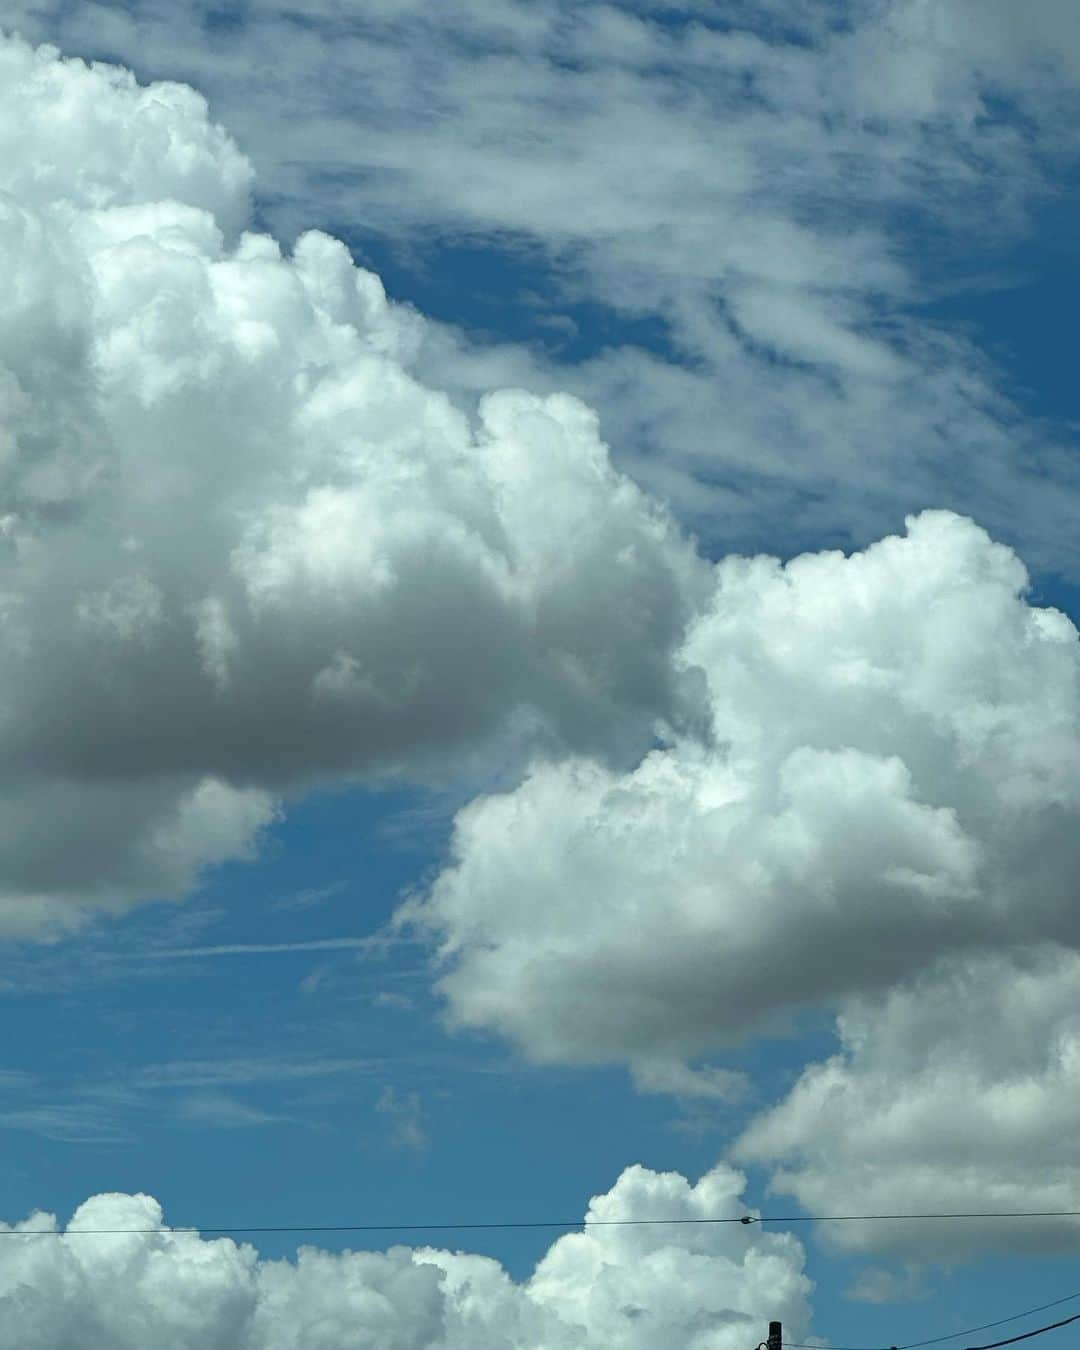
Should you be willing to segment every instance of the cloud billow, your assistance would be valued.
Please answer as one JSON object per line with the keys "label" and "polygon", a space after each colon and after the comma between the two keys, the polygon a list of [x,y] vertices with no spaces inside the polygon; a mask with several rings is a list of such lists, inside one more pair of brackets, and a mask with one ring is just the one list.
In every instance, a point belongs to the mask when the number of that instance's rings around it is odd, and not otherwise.
{"label": "cloud billow", "polygon": [[[659,1340],[691,1350],[738,1350],[759,1330],[763,1305],[797,1334],[807,1327],[810,1283],[803,1273],[803,1249],[791,1235],[750,1231],[738,1224],[602,1227],[557,1238],[528,1279],[518,1284],[491,1258],[428,1247],[334,1254],[303,1246],[294,1262],[262,1260],[250,1245],[163,1230],[162,1209],[149,1195],[97,1195],[80,1206],[61,1235],[51,1215],[35,1214],[14,1229],[51,1229],[57,1236],[5,1236],[0,1247],[0,1296],[4,1309],[3,1343],[35,1350],[134,1350],[151,1342],[183,1350],[331,1350],[361,1342],[402,1350],[492,1350],[615,1346],[623,1350],[645,1350]],[[692,1184],[679,1174],[628,1167],[608,1193],[592,1198],[587,1219],[698,1218],[737,1214],[745,1178],[722,1164]],[[88,1233],[104,1227],[147,1230],[128,1234]]]}
{"label": "cloud billow", "polygon": [[1080,807],[1080,643],[1072,623],[1058,611],[1032,607],[1024,597],[1027,575],[1014,554],[967,520],[929,511],[863,553],[726,560],[717,566],[714,600],[691,628],[679,659],[704,673],[715,741],[680,740],[650,753],[628,774],[582,760],[541,766],[517,789],[476,800],[458,816],[449,864],[427,895],[409,904],[402,917],[427,927],[441,942],[443,991],[451,1024],[499,1031],[539,1061],[642,1063],[693,1056],[778,1025],[796,1010],[903,983],[938,954],[1077,940],[1070,885],[1077,861],[1076,822]]}
{"label": "cloud billow", "polygon": [[25,935],[65,928],[88,911],[185,891],[204,865],[249,854],[284,797],[318,781],[399,776],[415,781],[486,774],[540,748],[635,758],[660,725],[693,717],[693,693],[669,658],[707,584],[707,569],[664,511],[610,465],[593,413],[573,398],[495,390],[471,420],[404,369],[422,319],[387,302],[380,283],[328,235],[306,233],[287,258],[270,237],[244,231],[251,169],[190,88],[137,84],[127,73],[2,40],[3,99],[29,128],[0,167],[0,262],[12,289],[0,326],[4,724],[0,734],[0,932]]}
{"label": "cloud billow", "polygon": [[[1024,953],[965,956],[931,963],[910,982],[875,999],[853,998],[838,1019],[839,1050],[824,1062],[807,1065],[787,1097],[752,1122],[733,1150],[738,1159],[772,1167],[772,1191],[793,1197],[810,1212],[909,1213],[1017,1213],[1077,1211],[1080,1194],[1080,1150],[1073,1125],[1080,1082],[1080,956],[1074,951],[1040,947]],[[1075,1252],[1080,1239],[1080,1221],[1063,1216],[1014,1220],[976,1219],[923,1224],[878,1222],[823,1225],[823,1234],[835,1250],[884,1253],[926,1264],[949,1265],[986,1250],[1006,1255]]]}

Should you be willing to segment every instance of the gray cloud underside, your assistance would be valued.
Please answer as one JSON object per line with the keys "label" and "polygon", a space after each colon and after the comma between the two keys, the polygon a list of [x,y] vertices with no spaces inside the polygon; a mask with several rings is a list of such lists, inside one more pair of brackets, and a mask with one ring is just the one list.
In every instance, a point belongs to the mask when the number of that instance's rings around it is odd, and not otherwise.
{"label": "gray cloud underside", "polygon": [[191,89],[137,85],[123,71],[82,66],[12,41],[2,44],[3,96],[29,130],[0,160],[0,250],[4,275],[15,280],[0,332],[3,666],[5,716],[0,734],[0,931],[29,933],[74,922],[83,910],[185,891],[203,865],[249,854],[285,794],[328,779],[401,775],[423,782],[511,768],[525,750],[575,748],[618,757],[637,756],[661,724],[694,716],[692,692],[670,662],[671,650],[707,588],[707,568],[664,511],[611,466],[591,411],[572,397],[495,391],[471,421],[402,366],[420,319],[388,305],[377,277],[355,268],[341,243],[308,233],[286,259],[269,236],[235,233],[247,210],[250,170]]}

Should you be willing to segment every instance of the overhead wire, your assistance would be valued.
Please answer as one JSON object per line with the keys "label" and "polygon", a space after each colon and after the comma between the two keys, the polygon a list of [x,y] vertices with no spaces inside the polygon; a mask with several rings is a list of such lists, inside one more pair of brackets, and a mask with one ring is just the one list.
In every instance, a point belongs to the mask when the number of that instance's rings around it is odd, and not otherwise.
{"label": "overhead wire", "polygon": [[1060,1321],[1008,1338],[977,1347],[968,1347],[967,1350],[995,1350],[1000,1347],[1033,1337],[1069,1324],[1080,1319],[1080,1312]]}
{"label": "overhead wire", "polygon": [[[619,1219],[529,1220],[518,1221],[317,1225],[236,1225],[139,1228],[133,1227],[68,1229],[0,1227],[0,1237],[36,1236],[151,1235],[165,1234],[222,1235],[464,1231],[471,1230],[576,1229],[654,1225],[788,1224],[806,1222],[932,1221],[985,1219],[1080,1218],[1080,1211],[967,1211],[955,1212],[806,1215],[759,1215]],[[897,1346],[829,1346],[826,1350],[920,1350],[1000,1326],[1080,1298],[1080,1290],[1034,1307],[969,1328]],[[1080,1320],[1080,1312],[1059,1321],[985,1345],[965,1347],[965,1350],[993,1350],[1049,1332]],[[781,1350],[824,1350],[821,1345],[783,1341]]]}
{"label": "overhead wire", "polygon": [[[0,1236],[56,1236],[86,1234],[206,1233],[211,1234],[404,1232],[533,1229],[557,1229],[657,1225],[792,1224],[800,1223],[964,1220],[991,1219],[1080,1218],[1080,1211],[986,1211],[858,1214],[706,1216],[702,1217],[649,1217],[645,1218],[438,1222],[412,1223],[230,1225],[207,1225],[151,1228],[33,1229],[0,1227]],[[834,1350],[856,1350],[838,1347]]]}
{"label": "overhead wire", "polygon": [[1005,1219],[1036,1218],[1080,1218],[1080,1211],[973,1211],[966,1212],[887,1213],[873,1214],[776,1215],[744,1216],[738,1221],[745,1224],[758,1223],[782,1223],[786,1224],[816,1222],[922,1220]]}
{"label": "overhead wire", "polygon": [[[914,1347],[940,1343],[947,1340],[958,1339],[982,1330],[1024,1317],[1040,1309],[1034,1309],[976,1327],[921,1341],[898,1346],[864,1346],[860,1347],[811,1345],[807,1343],[781,1342],[783,1350],[914,1350]],[[1080,1320],[1080,1312],[1065,1319],[1007,1338],[980,1346],[967,1346],[964,1350],[992,1350],[1043,1334]],[[1045,1308],[1080,1296],[1078,1293],[1041,1306]]]}
{"label": "overhead wire", "polygon": [[[898,1346],[829,1346],[827,1350],[920,1350],[924,1347],[958,1339],[1015,1321],[1080,1298],[1080,1290],[1064,1296],[1001,1318],[957,1331]],[[1061,1321],[985,1346],[964,1348],[967,1350],[992,1350],[996,1347],[1031,1337],[1067,1324],[1080,1318],[1079,1313]],[[812,1346],[808,1344],[782,1341],[783,1350],[824,1350],[821,1346]]]}
{"label": "overhead wire", "polygon": [[[921,1347],[938,1344],[1006,1324],[1061,1305],[1080,1297],[1080,1290],[1014,1314],[956,1332],[905,1345],[901,1350],[921,1350]],[[1053,1327],[1065,1324],[1056,1322]],[[1067,1321],[1076,1320],[1070,1317]],[[985,1346],[980,1350],[988,1350]]]}

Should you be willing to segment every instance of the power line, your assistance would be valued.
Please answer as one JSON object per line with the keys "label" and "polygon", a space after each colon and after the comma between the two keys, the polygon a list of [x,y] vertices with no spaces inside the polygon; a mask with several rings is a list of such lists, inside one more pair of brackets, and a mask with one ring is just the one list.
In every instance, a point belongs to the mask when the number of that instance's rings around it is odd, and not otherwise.
{"label": "power line", "polygon": [[[955,1333],[909,1344],[903,1347],[903,1350],[919,1350],[923,1347],[962,1337],[1009,1323],[1062,1304],[1080,1297],[1080,1290],[1070,1294],[1023,1311]],[[989,1350],[986,1346],[980,1350]],[[1070,1321],[1075,1319],[1065,1319]]]}
{"label": "power line", "polygon": [[594,1220],[435,1223],[425,1224],[303,1225],[162,1227],[154,1228],[83,1228],[71,1230],[47,1229],[0,1229],[0,1236],[63,1236],[141,1234],[263,1234],[397,1232],[521,1229],[564,1229],[603,1226],[620,1226],[640,1224],[680,1224],[701,1223],[712,1224],[742,1222],[738,1219],[676,1219]]}
{"label": "power line", "polygon": [[[1064,1218],[1080,1218],[1080,1211],[983,1211],[853,1215],[737,1216],[691,1218],[581,1219],[558,1221],[513,1221],[401,1224],[213,1226],[140,1228],[97,1228],[68,1230],[0,1228],[0,1237],[43,1236],[194,1234],[199,1235],[405,1232],[534,1229],[568,1229],[651,1225],[730,1224],[863,1221]],[[1051,1301],[971,1328],[898,1346],[830,1346],[827,1350],[919,1350],[1015,1321],[1080,1297],[1080,1290]],[[1079,1312],[1060,1321],[986,1345],[968,1347],[964,1350],[993,1350],[1058,1329],[1080,1319]],[[784,1341],[781,1350],[822,1350],[821,1346]]]}
{"label": "power line", "polygon": [[996,1348],[1039,1335],[1051,1330],[1056,1329],[1080,1319],[1080,1313],[1055,1323],[1009,1338],[978,1347],[969,1347],[968,1350],[996,1350]]}
{"label": "power line", "polygon": [[[887,1350],[919,1350],[924,1347],[962,1338],[989,1329],[1009,1323],[1062,1304],[1080,1297],[1080,1290],[1062,1297],[1011,1315],[955,1332],[898,1346],[890,1346]],[[1080,1318],[1080,1312],[1063,1320],[989,1345],[974,1347],[966,1347],[966,1350],[993,1350],[997,1347],[1032,1337],[1068,1324]],[[822,1347],[784,1341],[782,1350],[822,1350]],[[827,1350],[886,1350],[882,1346],[830,1346]]]}
{"label": "power line", "polygon": [[1037,1218],[1080,1218],[1080,1211],[980,1211],[974,1212],[884,1213],[880,1214],[771,1215],[741,1217],[738,1221],[744,1224],[759,1223],[782,1223],[786,1224],[818,1222],[868,1221],[923,1220],[1004,1219]]}
{"label": "power line", "polygon": [[[968,1212],[795,1215],[756,1215],[686,1218],[585,1219],[423,1223],[327,1224],[233,1225],[144,1228],[101,1228],[66,1230],[72,1235],[180,1233],[229,1234],[405,1232],[534,1229],[570,1229],[615,1226],[668,1225],[779,1224],[838,1222],[967,1220],[984,1219],[1080,1218],[1080,1211],[981,1211]],[[0,1229],[0,1236],[62,1236],[66,1233],[57,1229]],[[837,1347],[833,1350],[860,1350],[852,1347]]]}
{"label": "power line", "polygon": [[0,1229],[0,1236],[56,1236],[150,1234],[164,1233],[181,1234],[262,1234],[404,1232],[526,1229],[568,1229],[607,1226],[711,1224],[742,1223],[740,1218],[691,1218],[650,1219],[538,1221],[354,1224],[350,1225],[285,1225],[243,1226],[239,1225],[141,1228],[19,1229]]}

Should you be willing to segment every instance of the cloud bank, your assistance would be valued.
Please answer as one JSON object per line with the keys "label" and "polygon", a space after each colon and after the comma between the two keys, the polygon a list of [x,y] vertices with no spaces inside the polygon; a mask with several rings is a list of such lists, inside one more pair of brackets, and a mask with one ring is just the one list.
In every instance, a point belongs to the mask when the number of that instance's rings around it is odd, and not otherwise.
{"label": "cloud bank", "polygon": [[[600,1227],[556,1239],[529,1279],[518,1284],[492,1259],[459,1251],[398,1247],[386,1251],[334,1254],[302,1247],[295,1262],[261,1260],[251,1246],[162,1231],[161,1207],[147,1195],[97,1195],[79,1207],[61,1236],[5,1237],[0,1246],[0,1298],[4,1311],[4,1342],[31,1350],[139,1350],[149,1343],[184,1350],[333,1350],[345,1345],[374,1343],[392,1350],[492,1350],[610,1346],[642,1350],[660,1341],[676,1350],[739,1350],[759,1332],[763,1306],[800,1337],[807,1327],[809,1282],[804,1275],[802,1246],[789,1235],[756,1233],[738,1225]],[[727,1166],[716,1167],[693,1185],[677,1173],[658,1173],[637,1166],[626,1169],[609,1192],[593,1198],[585,1217],[605,1220],[662,1216],[689,1219],[740,1213],[743,1176]],[[52,1216],[36,1214],[14,1228],[58,1230]],[[85,1230],[122,1227],[147,1229],[140,1234],[91,1234]]]}

